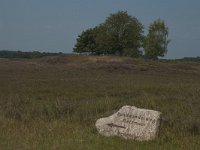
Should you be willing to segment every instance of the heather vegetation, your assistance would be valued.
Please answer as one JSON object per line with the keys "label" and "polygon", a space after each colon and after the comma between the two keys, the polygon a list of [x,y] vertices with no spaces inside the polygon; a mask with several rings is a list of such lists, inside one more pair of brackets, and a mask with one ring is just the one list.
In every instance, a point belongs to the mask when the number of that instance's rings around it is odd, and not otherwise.
{"label": "heather vegetation", "polygon": [[[200,149],[200,83],[200,63],[192,61],[155,61],[139,59],[134,59],[129,57],[105,56],[65,56],[52,56],[36,59],[0,59],[0,149],[17,149],[24,150],[31,149],[52,150],[56,149],[83,150],[105,150],[160,149],[160,150],[167,149],[193,149]],[[162,121],[158,137],[154,141],[144,142],[131,141],[115,137],[108,138],[99,135],[95,128],[95,122],[98,118],[110,115],[125,105],[134,105],[138,107],[157,110],[162,112]]]}

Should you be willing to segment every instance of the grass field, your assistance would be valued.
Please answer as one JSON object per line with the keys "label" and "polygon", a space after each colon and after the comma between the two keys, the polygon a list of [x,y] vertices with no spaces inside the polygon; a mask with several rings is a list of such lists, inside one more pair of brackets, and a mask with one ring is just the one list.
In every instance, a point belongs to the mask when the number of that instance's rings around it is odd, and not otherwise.
{"label": "grass field", "polygon": [[[23,59],[0,59],[0,150],[35,150],[102,150],[151,150],[155,149],[166,150],[174,149],[187,150],[200,150],[200,62],[154,61],[121,57],[113,57],[103,56],[99,57],[91,56],[58,56],[38,59],[31,59],[27,60]],[[141,142],[126,140],[116,137],[107,138],[99,135],[95,128],[95,122],[98,118],[108,116],[124,105],[134,105],[138,107],[157,110],[162,112],[163,116],[158,137],[153,141],[145,142]]]}

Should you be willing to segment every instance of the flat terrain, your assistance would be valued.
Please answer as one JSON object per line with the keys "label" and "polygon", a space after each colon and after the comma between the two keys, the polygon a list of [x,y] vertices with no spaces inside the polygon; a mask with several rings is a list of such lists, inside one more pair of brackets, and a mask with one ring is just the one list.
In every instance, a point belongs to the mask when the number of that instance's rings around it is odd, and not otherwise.
{"label": "flat terrain", "polygon": [[[121,57],[102,56],[98,57],[92,56],[58,56],[38,59],[0,59],[0,149],[4,150],[27,150],[31,149],[44,150],[127,150],[154,149],[167,150],[174,149],[187,150],[200,149],[200,62],[158,61],[154,61]],[[134,105],[138,107],[157,110],[163,112],[163,117],[159,135],[156,140],[148,142],[141,142],[126,140],[116,137],[107,138],[99,135],[95,128],[95,122],[98,118],[108,116],[124,105]]]}

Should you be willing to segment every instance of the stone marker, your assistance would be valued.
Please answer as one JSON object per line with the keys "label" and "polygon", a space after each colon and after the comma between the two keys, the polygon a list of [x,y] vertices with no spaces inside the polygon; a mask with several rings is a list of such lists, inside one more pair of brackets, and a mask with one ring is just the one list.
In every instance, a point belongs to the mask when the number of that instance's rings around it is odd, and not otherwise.
{"label": "stone marker", "polygon": [[161,112],[145,109],[141,109],[134,106],[123,106],[119,111],[110,116],[105,118],[101,118],[96,121],[96,127],[98,131],[101,135],[108,136],[118,136],[122,137],[126,139],[133,139],[141,141],[148,140],[153,140],[156,136],[158,132],[160,122],[160,118]]}

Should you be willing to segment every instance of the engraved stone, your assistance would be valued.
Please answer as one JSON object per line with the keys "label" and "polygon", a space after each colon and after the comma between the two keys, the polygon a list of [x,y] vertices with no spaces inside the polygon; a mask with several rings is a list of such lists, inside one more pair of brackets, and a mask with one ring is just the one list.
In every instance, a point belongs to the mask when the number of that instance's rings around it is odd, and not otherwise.
{"label": "engraved stone", "polygon": [[134,106],[123,106],[119,111],[110,116],[105,118],[101,118],[96,121],[96,127],[98,131],[101,135],[108,136],[118,136],[122,137],[126,139],[132,139],[141,141],[148,140],[153,140],[157,136],[160,123],[160,120],[161,112],[152,110],[138,108]]}

